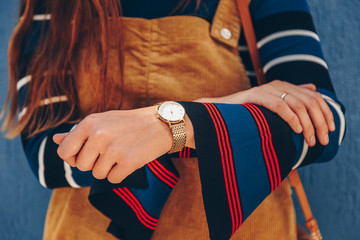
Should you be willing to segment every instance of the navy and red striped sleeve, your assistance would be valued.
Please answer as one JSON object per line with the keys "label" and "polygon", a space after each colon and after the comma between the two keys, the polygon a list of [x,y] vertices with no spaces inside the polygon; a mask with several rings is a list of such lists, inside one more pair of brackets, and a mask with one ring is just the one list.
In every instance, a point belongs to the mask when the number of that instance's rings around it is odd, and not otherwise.
{"label": "navy and red striped sleeve", "polygon": [[[309,7],[306,0],[252,0],[249,6],[251,15],[254,25],[254,29],[260,54],[261,61],[268,81],[277,79],[289,82],[296,85],[307,83],[313,83],[319,88],[328,90],[334,92],[333,86],[331,82],[328,70],[328,66],[323,55],[320,44],[320,39],[316,31],[310,11]],[[243,31],[239,43],[239,52],[251,81],[252,85],[257,85],[256,78],[250,58],[249,52],[245,42]]]}
{"label": "navy and red striped sleeve", "polygon": [[[89,197],[91,204],[100,211],[112,220],[108,230],[112,234],[120,239],[150,239],[157,225],[162,210],[171,192],[179,180],[179,175],[168,156],[164,156],[154,160],[132,174],[119,184],[112,184],[105,180],[94,180]],[[187,154],[186,157],[189,157],[191,153],[195,154],[187,147],[182,154]],[[136,186],[136,182],[140,182],[139,186]],[[147,186],[141,185],[145,182]]]}
{"label": "navy and red striped sleeve", "polygon": [[198,158],[204,205],[209,226],[210,235],[212,239],[229,239],[247,218],[256,208],[287,176],[293,168],[315,162],[328,161],[334,157],[342,139],[344,130],[341,126],[344,120],[340,106],[335,102],[329,100],[328,104],[334,115],[336,127],[336,131],[329,134],[330,142],[327,146],[317,145],[313,147],[308,147],[302,135],[294,133],[285,121],[276,114],[263,107],[252,104],[241,105],[185,102],[181,102],[190,118],[194,127],[196,150]]}

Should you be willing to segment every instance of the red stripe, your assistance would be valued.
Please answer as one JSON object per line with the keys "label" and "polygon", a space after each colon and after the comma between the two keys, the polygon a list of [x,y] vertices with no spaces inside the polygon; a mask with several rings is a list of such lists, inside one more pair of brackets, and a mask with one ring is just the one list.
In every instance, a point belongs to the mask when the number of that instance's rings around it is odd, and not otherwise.
{"label": "red stripe", "polygon": [[153,162],[154,163],[160,167],[168,176],[173,178],[176,182],[175,183],[180,179],[174,174],[164,167],[159,161],[155,159]]}
{"label": "red stripe", "polygon": [[170,176],[165,173],[160,167],[161,166],[163,165],[159,164],[160,166],[158,166],[156,162],[152,161],[151,163],[152,167],[154,167],[157,171],[160,174],[166,179],[172,183],[172,184],[176,185],[177,181],[177,180],[174,179]]}
{"label": "red stripe", "polygon": [[[230,184],[231,179],[228,179],[228,176],[227,171],[229,171],[226,160],[224,154],[223,146],[224,142],[223,143],[224,138],[223,133],[219,128],[220,124],[217,118],[214,114],[208,103],[203,103],[204,105],[207,109],[214,123],[214,124],[217,134],[219,146],[222,161],[224,178],[228,197],[228,202],[230,210],[232,221],[232,234],[235,232],[236,228],[235,226],[237,225],[236,222],[237,221],[234,215],[235,213],[236,215],[236,211],[234,208],[233,203],[235,202],[231,192],[230,191]],[[227,154],[226,152],[226,156],[227,158]]]}
{"label": "red stripe", "polygon": [[128,188],[124,187],[123,190],[128,193],[128,194],[137,204],[140,208],[140,209],[148,220],[153,221],[155,225],[158,221],[158,219],[156,219],[149,215],[145,210],[142,205],[136,197]]}
{"label": "red stripe", "polygon": [[270,162],[269,158],[270,152],[266,143],[267,139],[267,136],[265,132],[265,127],[262,122],[258,115],[252,107],[252,105],[250,104],[244,104],[244,105],[250,112],[253,116],[258,126],[258,128],[260,132],[260,136],[262,140],[262,145],[263,153],[268,171],[271,188],[271,193],[275,188],[276,184],[275,183],[275,176],[272,175],[274,174],[273,171],[271,169]]}
{"label": "red stripe", "polygon": [[113,189],[114,192],[125,201],[125,202],[134,212],[141,223],[145,226],[153,230],[155,230],[155,227],[148,224],[141,218],[137,210],[130,202],[126,197],[122,195],[123,194],[118,191],[119,190]]}
{"label": "red stripe", "polygon": [[180,152],[180,158],[186,158],[186,155],[187,147],[184,147]]}
{"label": "red stripe", "polygon": [[147,164],[147,165],[154,174],[161,180],[172,188],[174,188],[176,183],[174,184],[170,182],[161,175],[157,170],[158,169],[154,167],[157,167],[151,162]]}
{"label": "red stripe", "polygon": [[267,144],[267,139],[268,137],[263,122],[260,118],[260,117],[251,104],[249,104],[243,105],[248,108],[248,109],[252,114],[254,118],[257,123],[261,138],[262,138],[262,143],[263,153],[268,170],[269,177],[271,185],[271,193],[275,188],[276,184],[275,173],[272,169],[273,169],[273,164],[270,160],[270,158],[271,154]]}
{"label": "red stripe", "polygon": [[186,158],[186,155],[187,147],[184,147],[179,153],[179,157],[182,158]]}
{"label": "red stripe", "polygon": [[269,126],[265,117],[261,111],[258,107],[254,106],[258,111],[259,113],[262,117],[264,119],[265,125],[269,135],[270,150],[272,153],[273,158],[274,156],[274,161],[277,175],[278,179],[278,183],[277,187],[280,184],[281,180],[281,176],[279,168],[278,159],[275,151],[273,146],[272,137],[269,127]]}
{"label": "red stripe", "polygon": [[236,205],[239,216],[239,221],[236,228],[237,229],[239,228],[242,222],[242,216],[240,204],[238,189],[236,177],[234,168],[234,164],[233,159],[232,152],[230,144],[230,140],[226,126],[226,125],[219,111],[216,107],[215,105],[211,104],[213,107],[221,122],[223,129],[224,133],[225,131],[225,135],[226,145],[228,150],[229,156],[229,162],[232,180],[233,185],[233,189],[236,202]]}
{"label": "red stripe", "polygon": [[179,158],[190,158],[190,154],[191,150],[189,147],[184,147],[179,153]]}
{"label": "red stripe", "polygon": [[[138,212],[144,221],[151,225],[156,226],[157,224],[157,220],[153,218],[148,214],[146,212],[143,208],[140,202],[133,200],[135,199],[137,200],[135,196],[128,190],[127,192],[125,189],[126,188],[118,188],[117,190],[123,194],[132,204],[138,211]],[[148,216],[155,220],[155,221],[152,220],[147,217]]]}
{"label": "red stripe", "polygon": [[267,126],[267,122],[264,116],[260,110],[259,108],[258,108],[254,105],[251,106],[257,114],[264,127],[264,131],[266,134],[266,139],[267,149],[269,154],[270,160],[271,165],[274,179],[275,187],[273,188],[276,188],[279,184],[280,182],[278,177],[276,173],[276,167],[274,162],[275,162],[274,158],[276,158],[276,154],[272,151],[271,150],[270,146],[272,141],[271,138],[271,134],[269,128],[265,126]]}

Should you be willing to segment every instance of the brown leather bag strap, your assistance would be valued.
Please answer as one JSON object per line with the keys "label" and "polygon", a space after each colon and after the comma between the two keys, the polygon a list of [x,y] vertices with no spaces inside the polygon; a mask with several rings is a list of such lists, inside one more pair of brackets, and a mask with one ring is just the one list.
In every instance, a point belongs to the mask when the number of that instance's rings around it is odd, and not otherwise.
{"label": "brown leather bag strap", "polygon": [[299,175],[297,170],[293,170],[289,175],[288,177],[292,186],[294,189],[297,195],[298,200],[301,206],[306,222],[305,224],[307,229],[309,230],[311,235],[310,234],[311,239],[317,239],[321,240],[322,238],[316,219],[314,218],[304,189]]}
{"label": "brown leather bag strap", "polygon": [[[248,4],[248,0],[236,0],[239,13],[245,37],[257,79],[258,85],[266,84],[266,78],[261,64],[259,51],[257,46],[257,42],[249,9]],[[290,182],[296,193],[304,215],[306,222],[306,226],[310,232],[310,238],[314,240],[321,240],[322,238],[315,218],[313,217],[311,209],[307,198],[297,170],[293,170],[288,177]]]}
{"label": "brown leather bag strap", "polygon": [[253,24],[251,18],[250,12],[248,6],[248,1],[246,0],[237,0],[237,4],[239,12],[243,30],[245,34],[245,38],[247,43],[248,48],[251,58],[257,79],[259,85],[263,84],[267,82],[264,74],[262,65],[260,59],[259,51],[257,45],[256,37],[254,31]]}

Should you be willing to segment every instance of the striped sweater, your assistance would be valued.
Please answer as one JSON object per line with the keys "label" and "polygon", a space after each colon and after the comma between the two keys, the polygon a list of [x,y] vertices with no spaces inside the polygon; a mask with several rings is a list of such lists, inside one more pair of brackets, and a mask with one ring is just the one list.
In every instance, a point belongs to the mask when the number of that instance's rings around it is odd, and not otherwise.
{"label": "striped sweater", "polygon": [[[288,125],[274,113],[262,107],[252,104],[239,105],[181,102],[194,125],[196,150],[186,148],[179,153],[169,156],[163,156],[135,172],[118,185],[111,185],[105,181],[93,181],[91,172],[82,172],[61,160],[57,154],[57,145],[51,140],[54,134],[69,131],[73,128],[74,124],[64,124],[38,134],[31,138],[22,134],[22,142],[27,159],[40,184],[47,188],[92,186],[90,200],[96,207],[113,220],[110,230],[121,238],[124,231],[129,239],[145,239],[150,237],[156,226],[161,210],[179,177],[176,171],[169,161],[167,157],[198,157],[204,204],[210,232],[211,239],[228,239],[251,213],[280,183],[292,169],[315,162],[324,162],[333,158],[343,138],[345,130],[344,109],[336,97],[310,13],[305,0],[251,0],[250,9],[262,62],[268,81],[278,79],[295,84],[314,83],[327,102],[334,115],[336,131],[329,133],[330,142],[326,147],[319,144],[309,148],[302,135],[293,133]],[[32,24],[23,45],[19,65],[22,76],[17,85],[19,100],[20,117],[27,112],[24,101],[31,75],[27,75],[26,67],[36,48],[43,27],[48,29],[51,15],[39,2]],[[127,0],[123,2],[124,15],[128,17],[156,18],[165,16],[177,4],[176,0],[169,1],[159,0],[155,1]],[[253,86],[257,84],[244,36],[240,37],[239,52]],[[211,21],[215,12],[218,0],[204,0],[194,15]],[[67,101],[66,96],[55,96],[41,101],[45,108],[49,103],[62,104]],[[191,3],[181,15],[193,15],[195,3]],[[127,228],[129,222],[136,227]],[[139,4],[145,7],[139,9]]]}

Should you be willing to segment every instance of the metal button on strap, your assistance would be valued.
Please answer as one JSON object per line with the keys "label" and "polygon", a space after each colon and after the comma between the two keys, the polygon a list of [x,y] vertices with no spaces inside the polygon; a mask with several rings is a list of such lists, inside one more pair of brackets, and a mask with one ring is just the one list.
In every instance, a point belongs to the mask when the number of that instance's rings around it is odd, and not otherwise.
{"label": "metal button on strap", "polygon": [[220,30],[220,34],[223,38],[227,40],[231,38],[232,35],[230,30],[226,28],[221,28]]}

